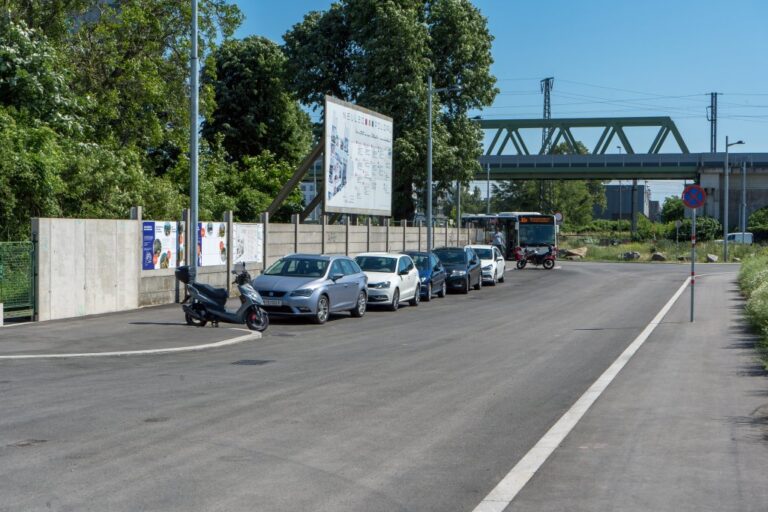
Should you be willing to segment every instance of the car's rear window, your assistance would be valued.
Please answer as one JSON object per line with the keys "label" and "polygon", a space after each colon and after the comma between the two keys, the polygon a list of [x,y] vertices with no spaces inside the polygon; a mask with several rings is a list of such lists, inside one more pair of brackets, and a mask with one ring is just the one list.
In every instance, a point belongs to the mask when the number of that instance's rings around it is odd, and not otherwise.
{"label": "car's rear window", "polygon": [[306,258],[298,258],[292,257],[290,258],[281,258],[268,268],[263,274],[266,275],[296,277],[322,277],[325,273],[329,262],[325,260]]}
{"label": "car's rear window", "polygon": [[447,250],[439,251],[434,251],[440,259],[444,264],[461,264],[466,262],[465,258],[465,254],[463,250]]}
{"label": "car's rear window", "polygon": [[394,273],[397,265],[397,259],[389,257],[379,256],[359,256],[354,259],[363,271],[389,273]]}
{"label": "car's rear window", "polygon": [[473,249],[478,256],[482,259],[488,260],[493,258],[492,250],[491,249],[479,248],[473,248]]}

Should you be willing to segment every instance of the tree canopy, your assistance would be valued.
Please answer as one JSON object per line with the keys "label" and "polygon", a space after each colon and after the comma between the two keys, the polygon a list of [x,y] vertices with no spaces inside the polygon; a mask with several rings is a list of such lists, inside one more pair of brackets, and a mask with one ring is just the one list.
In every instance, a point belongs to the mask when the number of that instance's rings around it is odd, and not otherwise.
{"label": "tree canopy", "polygon": [[302,102],[318,109],[326,93],[385,114],[394,119],[394,193],[393,216],[410,219],[415,209],[412,193],[425,189],[427,134],[427,76],[434,76],[434,88],[441,89],[459,86],[460,90],[435,93],[433,100],[433,169],[439,192],[448,190],[454,180],[468,181],[479,167],[481,132],[477,124],[467,119],[467,111],[491,104],[497,92],[495,78],[490,74],[492,36],[488,33],[486,20],[468,0],[402,0],[382,2],[363,0],[341,0],[326,11],[309,13],[284,36],[291,87]]}

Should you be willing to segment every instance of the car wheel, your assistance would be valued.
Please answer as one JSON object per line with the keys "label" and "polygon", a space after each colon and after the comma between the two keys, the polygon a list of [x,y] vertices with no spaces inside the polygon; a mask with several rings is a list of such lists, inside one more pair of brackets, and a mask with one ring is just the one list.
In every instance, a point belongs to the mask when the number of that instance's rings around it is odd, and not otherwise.
{"label": "car wheel", "polygon": [[393,294],[393,298],[392,302],[389,306],[389,310],[391,311],[395,311],[399,308],[400,296],[399,289],[396,289]]}
{"label": "car wheel", "polygon": [[367,306],[367,297],[365,291],[360,291],[358,297],[356,305],[350,312],[352,317],[359,318],[363,317],[365,313]]}
{"label": "car wheel", "polygon": [[497,272],[495,269],[490,284],[492,286],[496,286],[496,285],[498,281]]}
{"label": "car wheel", "polygon": [[432,285],[430,281],[427,285],[427,291],[424,298],[424,301],[428,302],[431,301],[432,297]]}
{"label": "car wheel", "polygon": [[441,288],[437,295],[439,296],[437,297],[444,298],[447,294],[447,282],[444,280],[442,283]]}
{"label": "car wheel", "polygon": [[481,273],[478,277],[477,283],[475,284],[474,289],[476,290],[480,290],[482,287],[482,275]]}
{"label": "car wheel", "polygon": [[330,312],[329,298],[325,295],[321,295],[318,300],[316,312],[313,318],[313,322],[317,324],[324,324],[328,319]]}
{"label": "car wheel", "polygon": [[409,300],[409,305],[412,306],[418,306],[420,302],[421,297],[420,294],[420,285],[415,289],[413,298]]}
{"label": "car wheel", "polygon": [[462,294],[468,294],[471,286],[470,285],[470,279],[468,276],[465,280],[464,286],[463,287],[461,291]]}
{"label": "car wheel", "polygon": [[504,273],[503,271],[500,277],[499,275],[498,282],[500,283],[504,283],[504,278],[505,280]]}

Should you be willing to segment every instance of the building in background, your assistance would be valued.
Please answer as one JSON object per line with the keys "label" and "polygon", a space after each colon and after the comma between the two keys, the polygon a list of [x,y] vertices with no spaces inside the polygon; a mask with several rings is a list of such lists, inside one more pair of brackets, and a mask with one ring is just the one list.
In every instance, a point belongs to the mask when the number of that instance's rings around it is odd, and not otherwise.
{"label": "building in background", "polygon": [[[596,219],[617,220],[621,219],[629,221],[631,219],[632,205],[632,184],[630,180],[620,185],[618,184],[610,184],[605,186],[606,202],[606,207],[595,206],[592,216]],[[647,185],[638,183],[636,191],[636,204],[637,212],[651,219],[651,210],[650,189]]]}

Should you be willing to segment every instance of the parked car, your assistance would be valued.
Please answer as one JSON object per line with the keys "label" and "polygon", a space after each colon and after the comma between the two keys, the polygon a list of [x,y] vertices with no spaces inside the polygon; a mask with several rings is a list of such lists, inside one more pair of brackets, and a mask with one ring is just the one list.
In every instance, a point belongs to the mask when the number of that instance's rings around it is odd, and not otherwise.
{"label": "parked car", "polygon": [[421,298],[426,301],[430,301],[435,294],[439,297],[445,297],[447,291],[446,272],[444,267],[437,256],[433,253],[410,251],[403,252],[410,256],[413,260],[419,272]]}
{"label": "parked car", "polygon": [[418,271],[411,257],[405,254],[383,253],[364,253],[356,256],[355,260],[368,277],[368,300],[370,304],[386,304],[390,310],[397,311],[401,302],[408,301],[410,305],[417,306],[420,301],[420,284]]}
{"label": "parked car", "polygon": [[480,290],[482,286],[482,280],[480,259],[471,247],[467,246],[465,247],[444,247],[433,250],[442,263],[446,270],[448,288],[452,290],[456,290],[466,294],[473,285],[476,290]]}
{"label": "parked car", "polygon": [[491,245],[472,245],[470,246],[481,260],[481,268],[483,281],[495,286],[497,282],[504,282],[505,264],[505,260],[498,247]]}
{"label": "parked car", "polygon": [[367,307],[367,277],[354,260],[346,256],[335,255],[292,254],[279,259],[266,269],[264,273],[253,280],[253,286],[265,300],[263,308],[271,316],[309,316],[315,323],[324,324],[331,313],[349,311],[353,317],[363,317]]}

